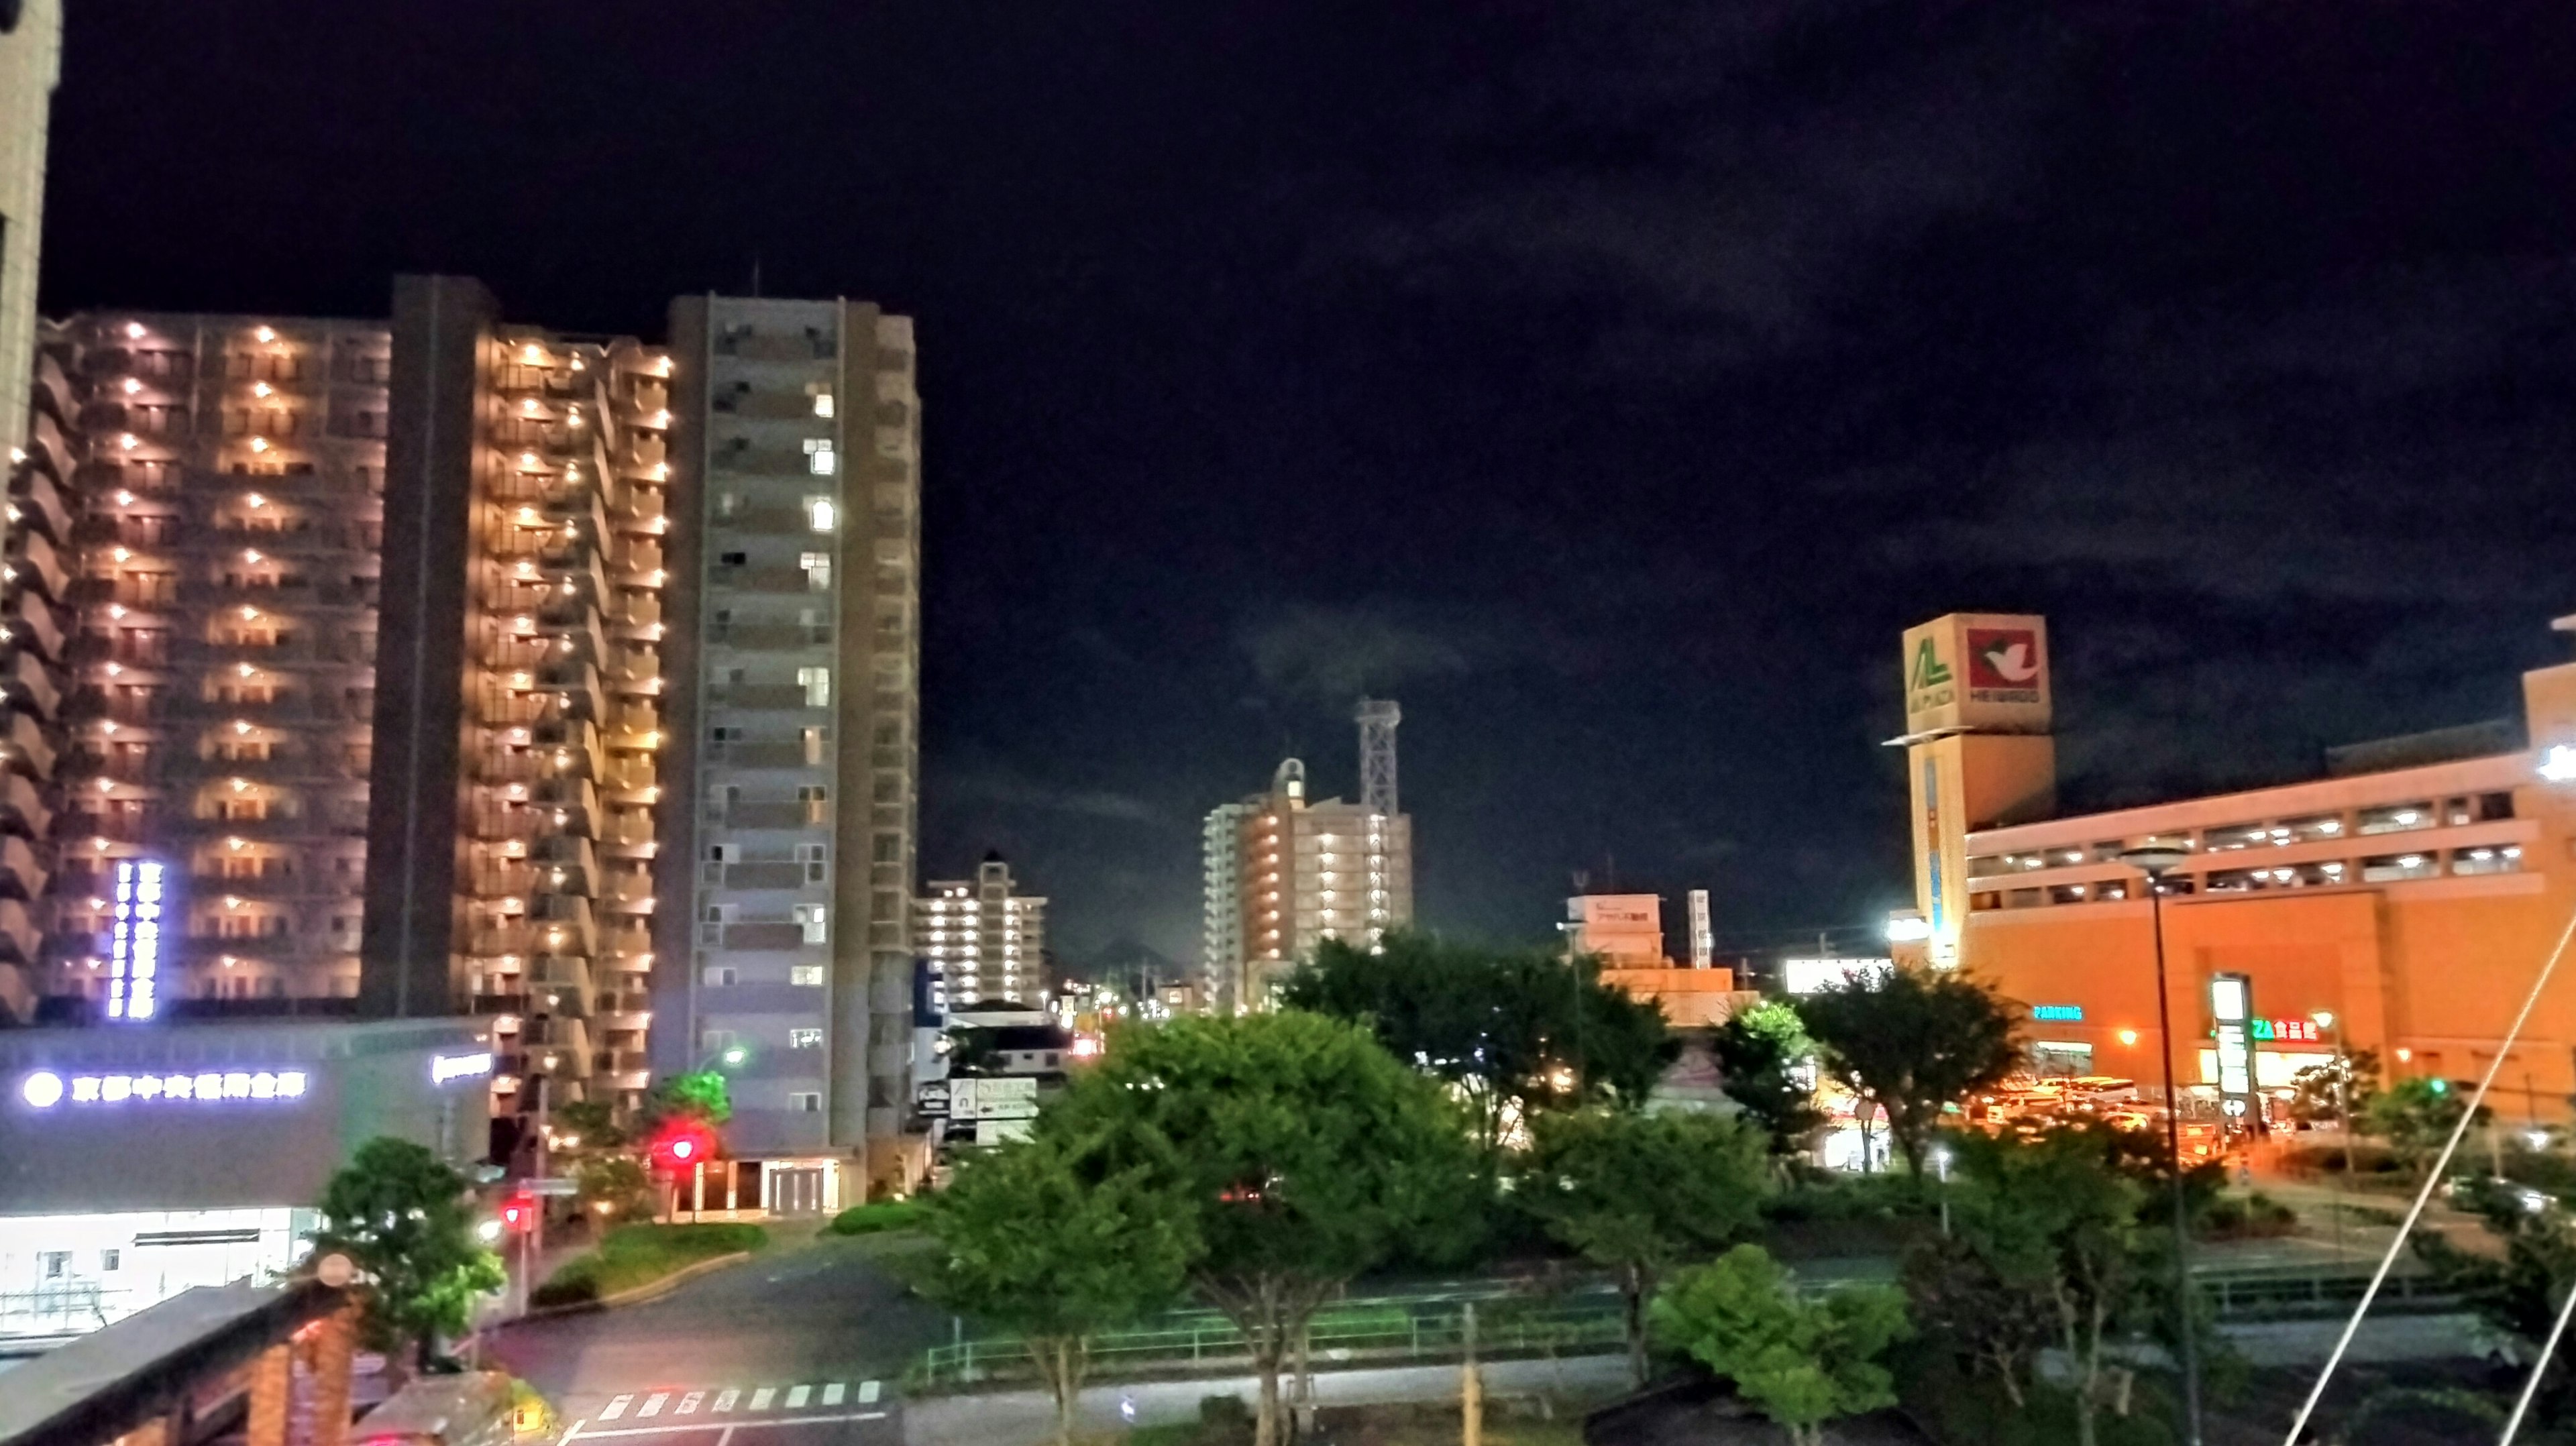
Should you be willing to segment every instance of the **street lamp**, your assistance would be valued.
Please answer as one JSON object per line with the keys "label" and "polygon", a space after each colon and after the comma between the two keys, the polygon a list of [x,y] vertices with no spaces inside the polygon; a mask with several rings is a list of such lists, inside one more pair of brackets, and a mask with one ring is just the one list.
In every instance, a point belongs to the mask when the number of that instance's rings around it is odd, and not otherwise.
{"label": "street lamp", "polygon": [[2161,910],[2164,877],[2190,857],[2183,848],[2152,843],[2123,851],[2118,858],[2147,876],[2151,905],[2164,1095],[2170,1163],[2170,1188],[2177,1281],[2178,1328],[2181,1341],[2188,1446],[2202,1446],[2199,1374],[2189,1260],[2188,1222],[2180,1147],[2179,1107],[2173,1068],[2174,1041]]}

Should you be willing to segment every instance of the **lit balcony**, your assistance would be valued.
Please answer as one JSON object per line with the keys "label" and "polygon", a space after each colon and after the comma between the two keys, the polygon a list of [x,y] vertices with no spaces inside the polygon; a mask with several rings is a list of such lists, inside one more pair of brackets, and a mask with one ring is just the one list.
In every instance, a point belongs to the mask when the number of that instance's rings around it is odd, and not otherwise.
{"label": "lit balcony", "polygon": [[21,515],[56,542],[67,542],[73,537],[74,519],[64,501],[54,478],[38,467],[31,466],[22,470],[13,501],[20,509]]}
{"label": "lit balcony", "polygon": [[522,985],[529,997],[529,1010],[559,1017],[588,1015],[592,1005],[592,972],[585,956],[541,952],[530,959],[522,976]]}
{"label": "lit balcony", "polygon": [[9,561],[19,580],[31,585],[51,601],[60,602],[67,596],[70,579],[53,546],[41,533],[33,529],[22,529],[17,534]]}
{"label": "lit balcony", "polygon": [[13,834],[0,834],[0,895],[28,901],[43,897],[49,876],[26,839]]}
{"label": "lit balcony", "polygon": [[34,719],[28,713],[10,711],[5,729],[0,731],[0,766],[40,782],[51,779],[56,765],[56,751]]}
{"label": "lit balcony", "polygon": [[64,636],[51,608],[31,591],[22,591],[4,614],[0,614],[0,639],[25,643],[48,660],[60,661],[64,654]]}
{"label": "lit balcony", "polygon": [[49,718],[58,715],[61,705],[61,694],[52,674],[32,653],[12,651],[5,664],[0,664],[0,689],[5,689],[5,701],[12,706]]}

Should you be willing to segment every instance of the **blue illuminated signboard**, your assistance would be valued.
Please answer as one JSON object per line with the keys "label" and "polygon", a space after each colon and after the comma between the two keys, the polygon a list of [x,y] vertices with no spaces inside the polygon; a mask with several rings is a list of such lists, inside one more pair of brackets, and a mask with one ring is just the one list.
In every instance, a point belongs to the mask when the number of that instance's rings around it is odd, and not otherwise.
{"label": "blue illuminated signboard", "polygon": [[2080,1005],[2049,1004],[2033,1006],[2032,1017],[2035,1021],[2050,1022],[2081,1022],[2084,1017],[2084,1011]]}
{"label": "blue illuminated signboard", "polygon": [[128,859],[118,861],[115,868],[108,1009],[109,1019],[136,1021],[152,1019],[157,1013],[157,972],[162,953],[166,866],[159,861]]}

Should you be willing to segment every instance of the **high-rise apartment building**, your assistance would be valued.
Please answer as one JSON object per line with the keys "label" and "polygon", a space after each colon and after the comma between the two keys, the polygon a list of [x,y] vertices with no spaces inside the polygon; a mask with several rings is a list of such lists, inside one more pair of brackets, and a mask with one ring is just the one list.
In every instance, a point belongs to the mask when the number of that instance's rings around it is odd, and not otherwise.
{"label": "high-rise apartment building", "polygon": [[928,969],[931,1004],[938,1011],[1043,1006],[1048,990],[1044,959],[1044,898],[1018,894],[1007,862],[997,853],[988,853],[972,879],[929,882],[914,907],[914,938]]}
{"label": "high-rise apartment building", "polygon": [[915,975],[909,930],[917,823],[920,424],[911,322],[860,302],[707,297],[675,301],[670,319],[677,378],[672,456],[675,515],[670,557],[667,732],[686,743],[663,755],[672,807],[655,882],[668,907],[657,916],[654,1063],[663,1072],[693,1068],[738,1048],[728,1149],[760,1172],[760,1199],[775,1206],[835,1205],[871,1184],[909,1181],[924,1163],[903,1132],[913,1099]]}
{"label": "high-rise apartment building", "polygon": [[58,0],[22,0],[0,6],[0,456],[23,447],[34,349],[35,314],[50,101],[59,73],[61,15]]}
{"label": "high-rise apartment building", "polygon": [[633,1101],[646,1084],[659,669],[667,356],[632,341],[575,341],[503,324],[487,291],[458,277],[399,278],[391,322],[95,313],[54,328],[45,363],[62,368],[82,512],[64,722],[46,995],[82,999],[108,1021],[176,1013],[327,1009],[387,1017],[493,1014],[496,1107],[509,1112],[585,1097]]}
{"label": "high-rise apartment building", "polygon": [[0,539],[0,725],[0,1011],[18,1018],[30,1013],[41,990],[40,899],[49,857],[53,715],[60,699],[62,550],[70,542],[69,515],[60,495],[71,471],[64,432],[68,400],[59,372],[41,362],[36,351],[36,291],[50,101],[59,71],[60,11],[56,0],[0,6],[0,476],[8,495]]}
{"label": "high-rise apartment building", "polygon": [[48,995],[86,997],[109,1020],[157,1019],[185,999],[353,999],[358,989],[377,632],[389,336],[382,322],[117,313],[75,317],[58,328],[52,350],[74,395],[79,514],[62,737]]}
{"label": "high-rise apartment building", "polygon": [[1244,1011],[1266,1006],[1275,982],[1328,938],[1373,945],[1389,930],[1410,924],[1413,914],[1410,818],[1337,799],[1308,800],[1303,762],[1290,758],[1279,765],[1269,791],[1213,810],[1204,825],[1204,966],[1209,1000],[1220,1010]]}

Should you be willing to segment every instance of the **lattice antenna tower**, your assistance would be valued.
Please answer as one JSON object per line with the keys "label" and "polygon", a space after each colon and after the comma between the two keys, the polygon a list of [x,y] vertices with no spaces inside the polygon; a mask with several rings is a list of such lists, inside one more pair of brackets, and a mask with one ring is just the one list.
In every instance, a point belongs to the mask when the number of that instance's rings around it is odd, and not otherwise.
{"label": "lattice antenna tower", "polygon": [[1370,813],[1392,818],[1398,811],[1396,730],[1401,718],[1400,706],[1393,700],[1360,699],[1354,717],[1358,725],[1362,804]]}

